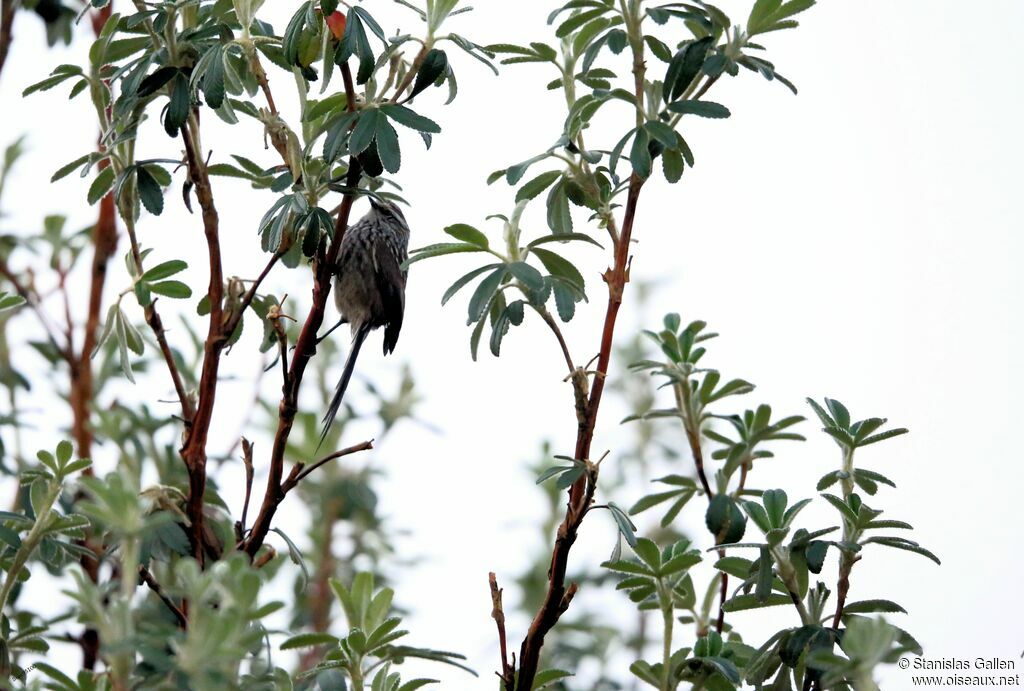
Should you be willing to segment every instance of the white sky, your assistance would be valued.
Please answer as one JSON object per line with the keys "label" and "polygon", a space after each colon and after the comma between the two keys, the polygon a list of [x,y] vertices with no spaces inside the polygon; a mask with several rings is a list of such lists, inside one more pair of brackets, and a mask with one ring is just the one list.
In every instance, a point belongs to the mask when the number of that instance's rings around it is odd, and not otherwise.
{"label": "white sky", "polygon": [[[1016,46],[1024,5],[1007,0],[968,5],[942,0],[895,3],[824,2],[801,17],[800,30],[765,36],[770,58],[801,89],[798,97],[747,72],[710,92],[734,112],[730,121],[695,122],[685,130],[698,162],[677,187],[656,180],[645,190],[637,223],[634,275],[663,281],[646,310],[650,320],[669,310],[706,320],[723,336],[711,346],[710,364],[759,384],[746,406],[768,401],[781,413],[808,413],[803,397],[837,396],[859,417],[884,415],[913,434],[864,451],[860,462],[893,478],[901,488],[875,497],[873,504],[916,526],[915,538],[943,558],[942,568],[910,553],[872,552],[855,569],[851,599],[883,597],[901,602],[911,614],[896,620],[921,640],[929,657],[994,656],[1020,660],[1022,601],[1007,593],[1007,577],[1022,568],[1016,504],[1024,474],[1017,449],[1021,369],[1011,357],[1021,346],[1019,161],[1024,153],[1022,91]],[[406,424],[371,454],[352,460],[385,470],[380,488],[384,510],[394,525],[411,531],[401,544],[423,561],[402,573],[397,592],[416,640],[468,654],[480,680],[432,669],[448,689],[492,688],[497,657],[486,580],[491,569],[508,585],[538,548],[534,531],[544,502],[524,467],[547,437],[559,453],[571,448],[575,429],[570,392],[550,336],[536,320],[507,337],[500,360],[469,361],[464,296],[440,309],[441,291],[473,260],[457,257],[419,264],[411,274],[405,325],[396,357],[383,361],[375,337],[359,362],[362,375],[389,386],[403,361],[411,364],[425,399],[419,414],[442,432]],[[504,68],[500,81],[470,58],[451,50],[462,90],[454,104],[442,109],[435,93],[416,104],[445,128],[427,156],[416,137],[403,135],[404,164],[399,178],[408,193],[414,247],[443,240],[442,227],[455,221],[482,225],[484,215],[511,209],[511,195],[503,182],[486,188],[485,175],[548,146],[560,134],[560,96],[542,90],[551,75],[536,67]],[[84,97],[68,104],[66,86],[22,101],[19,92],[61,62],[83,62],[87,41],[45,52],[38,22],[22,15],[0,89],[3,144],[25,131],[30,149],[5,195],[6,227],[37,228],[44,213],[68,213],[78,226],[94,218],[84,201],[87,181],[47,182],[55,167],[93,148],[95,121]],[[229,273],[252,277],[262,265],[255,223],[271,200],[234,181],[215,181]],[[543,18],[554,4],[482,2],[452,28],[481,43],[549,40]],[[792,498],[813,496],[815,480],[838,463],[832,443],[807,423],[810,442],[787,449],[754,475],[758,487],[785,486]],[[171,191],[164,216],[141,222],[142,239],[161,260],[187,252],[193,285],[205,285],[201,228]],[[598,251],[579,250],[592,301],[565,331],[579,360],[595,351],[604,304]],[[611,521],[600,512],[588,518],[571,562],[573,572],[595,571],[614,540]],[[204,143],[218,159],[259,150],[258,126],[227,128],[210,116]],[[734,617],[750,642],[795,621],[793,611],[782,608]],[[214,427],[234,431],[249,400],[249,384],[226,384]],[[610,464],[629,433],[620,429],[621,406],[610,400],[600,422],[594,450],[611,449]],[[276,270],[266,288],[306,296],[307,274]],[[279,514],[281,527],[301,535],[305,514],[293,497]],[[156,132],[142,155],[179,156],[178,146]],[[226,373],[252,377],[254,361],[237,347]],[[57,431],[41,399],[38,440],[49,447]],[[628,610],[621,599],[590,604],[614,621]],[[824,504],[805,511],[806,524],[833,524]],[[268,12],[280,30],[293,3],[274,3]],[[516,649],[528,622],[511,616],[508,629]],[[891,669],[882,686],[907,689],[906,674]],[[641,494],[643,478],[636,478],[638,490],[609,498],[627,506]],[[292,89],[289,76],[271,74],[277,95]],[[687,523],[701,536],[702,512],[693,505]],[[389,31],[392,3],[374,2]],[[722,2],[740,18],[747,2]],[[637,324],[627,309],[619,336]],[[120,291],[126,278],[115,273],[110,290]],[[665,427],[666,438],[682,444],[679,432]],[[833,554],[823,574],[835,574]],[[611,376],[625,376],[620,361]]]}

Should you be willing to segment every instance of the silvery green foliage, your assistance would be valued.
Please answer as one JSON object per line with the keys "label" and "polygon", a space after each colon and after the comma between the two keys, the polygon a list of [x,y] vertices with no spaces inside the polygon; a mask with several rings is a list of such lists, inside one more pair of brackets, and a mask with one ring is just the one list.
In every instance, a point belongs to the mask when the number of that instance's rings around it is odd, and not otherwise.
{"label": "silvery green foliage", "polygon": [[[381,569],[394,551],[378,511],[374,472],[324,466],[293,489],[314,509],[307,540],[294,539],[277,528],[252,560],[237,549],[248,535],[253,514],[236,516],[221,494],[212,457],[203,499],[204,534],[197,541],[188,517],[191,472],[178,453],[183,421],[127,385],[149,386],[151,373],[166,376],[168,360],[179,370],[182,407],[195,404],[205,358],[203,337],[212,305],[206,289],[199,290],[174,233],[153,233],[137,248],[138,231],[173,205],[206,209],[206,191],[189,170],[207,151],[183,156],[181,148],[201,144],[202,122],[217,118],[231,126],[245,118],[258,122],[279,161],[267,164],[262,138],[240,152],[217,150],[200,164],[208,175],[244,179],[266,212],[249,237],[288,268],[311,273],[334,238],[341,196],[374,195],[398,201],[403,154],[410,146],[429,148],[442,127],[424,113],[457,96],[456,70],[468,63],[493,70],[492,54],[458,31],[459,15],[471,10],[455,0],[396,3],[410,31],[385,34],[369,5],[341,5],[335,0],[293,3],[291,19],[278,28],[264,20],[268,7],[262,0],[204,0],[119,4],[103,24],[108,2],[94,0],[85,11],[100,21],[85,64],[62,64],[23,93],[68,88],[68,98],[90,98],[100,131],[100,147],[59,165],[50,182],[75,174],[92,177],[84,203],[115,208],[133,247],[124,256],[129,282],[108,288],[91,353],[68,355],[76,341],[57,332],[31,346],[57,376],[58,390],[82,368],[93,367],[94,385],[88,424],[95,443],[118,470],[66,488],[64,476],[85,467],[68,460],[69,443],[41,457],[41,468],[1,446],[4,473],[21,477],[20,511],[0,515],[5,612],[0,620],[0,672],[13,671],[71,628],[87,650],[86,636],[96,639],[102,662],[81,670],[37,662],[34,672],[58,689],[154,688],[238,689],[345,688],[328,656],[314,677],[300,676],[318,661],[277,652],[285,627],[325,635],[332,627],[332,593],[357,592],[370,574],[356,574],[350,563],[358,555],[362,569]],[[38,234],[0,236],[0,262],[17,290],[0,292],[0,377],[15,410],[0,421],[13,434],[22,423],[18,394],[32,386],[8,351],[25,337],[10,325],[44,311],[33,273],[8,267],[42,260],[63,289],[65,276],[88,272],[92,237],[51,214]],[[425,680],[398,683],[401,661],[413,657],[452,663],[460,655],[402,644],[386,606],[385,630],[362,621],[373,648],[349,647],[384,663],[364,670],[366,683],[376,689],[417,689]],[[395,393],[370,386],[364,399],[384,433],[414,413],[419,398],[410,372],[404,371]],[[283,296],[259,291],[243,309],[261,351],[288,357],[278,340]],[[65,576],[60,625],[41,616],[21,594],[21,581],[40,568]],[[295,412],[288,460],[315,457],[315,406]],[[301,109],[295,122],[286,120],[275,108],[268,72],[276,88],[294,90]],[[287,604],[266,598],[267,583],[283,569],[297,594]],[[174,299],[190,306],[182,323],[161,325],[154,308]],[[221,307],[229,315],[251,281],[226,276]],[[325,341],[308,369],[323,380],[334,346]],[[249,427],[276,426],[277,418],[256,405]],[[16,142],[4,155],[0,186],[22,150]],[[349,408],[326,442],[338,446],[343,427],[358,414]],[[226,346],[243,347],[241,318]],[[153,341],[165,329],[174,333],[167,344]],[[373,637],[375,632],[386,638],[387,654]],[[136,148],[158,154],[140,159]]]}

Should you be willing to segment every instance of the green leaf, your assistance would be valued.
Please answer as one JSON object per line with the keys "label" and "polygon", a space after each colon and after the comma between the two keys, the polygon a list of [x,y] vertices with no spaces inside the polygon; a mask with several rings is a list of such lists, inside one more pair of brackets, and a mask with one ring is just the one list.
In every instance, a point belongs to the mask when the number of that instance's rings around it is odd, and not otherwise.
{"label": "green leaf", "polygon": [[820,478],[815,489],[820,492],[833,485],[840,480],[842,471],[831,471]]}
{"label": "green leaf", "polygon": [[575,309],[576,297],[573,290],[558,282],[553,287],[553,291],[556,303],[556,309],[560,319],[567,324],[573,317],[575,313]]}
{"label": "green leaf", "polygon": [[87,196],[87,200],[90,205],[94,204],[104,197],[110,189],[115,179],[115,175],[113,167],[109,166],[100,171],[90,186]]}
{"label": "green leaf", "polygon": [[327,633],[313,632],[295,635],[285,640],[280,647],[281,650],[288,650],[306,647],[325,645],[337,646],[340,640],[334,636]]}
{"label": "green leaf", "polygon": [[745,530],[746,520],[735,501],[728,494],[717,494],[709,503],[705,518],[706,526],[719,543],[734,543],[742,539]]}
{"label": "green leaf", "polygon": [[134,384],[135,382],[128,352],[128,342],[130,338],[126,318],[119,306],[115,305],[114,331],[117,339],[120,365],[122,371],[128,380]]}
{"label": "green leaf", "polygon": [[501,312],[493,324],[490,345],[491,352],[497,358],[500,354],[500,347],[504,336],[508,330],[510,324],[515,325],[520,325],[524,318],[524,303],[519,299],[508,304]]}
{"label": "green leaf", "polygon": [[33,668],[58,683],[63,684],[66,689],[76,689],[80,688],[72,679],[62,672],[54,667],[46,663],[38,661],[34,663]]}
{"label": "green leaf", "polygon": [[527,244],[527,249],[531,249],[540,245],[555,242],[563,243],[571,241],[583,241],[603,249],[601,244],[589,236],[581,233],[556,233],[556,234],[544,236]]}
{"label": "green leaf", "polygon": [[155,281],[167,278],[186,269],[188,265],[185,261],[176,259],[164,262],[148,270],[142,275],[140,280],[148,282]]}
{"label": "green leaf", "polygon": [[869,437],[861,441],[856,445],[861,447],[906,434],[910,431],[902,427],[877,434]]}
{"label": "green leaf", "polygon": [[89,161],[91,166],[91,159],[99,154],[90,153],[82,156],[66,164],[57,170],[51,177],[50,182],[55,182],[65,177],[77,168]]}
{"label": "green leaf", "polygon": [[642,179],[646,179],[650,177],[652,170],[653,161],[648,146],[650,140],[646,129],[639,129],[636,132],[631,149],[630,156],[630,160],[634,173]]}
{"label": "green leaf", "polygon": [[483,266],[466,274],[456,281],[447,289],[442,298],[442,305],[446,304],[458,291],[475,278],[486,271],[492,270],[503,265],[495,263]]}
{"label": "green leaf", "polygon": [[447,54],[442,50],[434,48],[427,53],[417,73],[414,85],[410,94],[410,98],[418,94],[431,85],[436,83],[439,79],[446,71],[448,66]]}
{"label": "green leaf", "polygon": [[715,568],[732,576],[745,580],[750,576],[753,563],[750,559],[734,556],[728,556],[719,559],[714,565]]}
{"label": "green leaf", "polygon": [[154,215],[158,216],[162,213],[164,204],[163,196],[163,192],[159,184],[150,172],[143,166],[136,166],[135,170],[138,191],[140,199],[147,210]]}
{"label": "green leaf", "polygon": [[866,540],[861,544],[874,543],[889,547],[919,554],[933,561],[941,566],[941,562],[935,554],[912,541],[896,537],[874,537]]}
{"label": "green leaf", "polygon": [[762,496],[762,501],[769,517],[771,526],[777,528],[783,526],[783,519],[788,501],[785,491],[779,489],[777,490],[766,490]]}
{"label": "green leaf", "polygon": [[309,575],[305,560],[301,551],[295,544],[281,529],[274,527],[269,530],[279,535],[285,542],[287,546],[290,560],[296,565],[300,567],[302,577],[299,582],[300,587],[304,589],[309,580]]}
{"label": "green leaf", "polygon": [[457,253],[480,252],[484,250],[476,246],[464,243],[439,243],[427,246],[410,251],[411,256],[403,263],[403,269],[418,261],[438,256]]}
{"label": "green leaf", "polygon": [[151,284],[147,287],[154,293],[171,298],[180,299],[188,299],[193,295],[190,287],[182,282],[174,280],[170,280]]}
{"label": "green leaf", "polygon": [[507,266],[508,271],[527,288],[533,291],[539,291],[543,289],[544,285],[544,279],[540,272],[535,268],[524,262],[511,262]]}
{"label": "green leaf", "polygon": [[846,604],[843,610],[844,614],[890,613],[906,613],[905,609],[897,603],[887,600],[879,599],[852,602]]}
{"label": "green leaf", "polygon": [[225,80],[224,55],[222,47],[218,45],[213,48],[199,60],[203,62],[206,58],[205,70],[202,74],[202,90],[208,106],[214,109],[222,107],[225,95]]}
{"label": "green leaf", "polygon": [[359,154],[366,150],[372,141],[376,132],[379,115],[379,111],[374,108],[370,108],[362,113],[359,117],[349,139],[349,149],[352,154]]}
{"label": "green leaf", "polygon": [[0,292],[0,313],[6,312],[25,304],[26,300],[19,295],[9,295],[1,291]]}
{"label": "green leaf", "polygon": [[556,234],[564,235],[572,232],[573,225],[568,196],[566,192],[564,180],[560,180],[550,188],[546,202],[547,213],[546,218],[549,228]]}
{"label": "green leaf", "polygon": [[486,236],[483,232],[467,224],[459,223],[445,227],[444,232],[457,239],[485,250],[489,248],[489,242]]}
{"label": "green leaf", "polygon": [[683,490],[671,490],[669,491],[652,494],[646,496],[637,501],[629,510],[629,515],[635,515],[666,501],[680,494]]}
{"label": "green leaf", "polygon": [[171,83],[171,87],[169,104],[164,114],[164,129],[171,138],[177,136],[179,129],[186,123],[191,105],[189,82],[182,72],[176,70]]}
{"label": "green leaf", "polygon": [[663,84],[663,98],[666,103],[674,101],[683,94],[699,72],[709,48],[713,46],[715,39],[711,36],[707,36],[699,40],[690,42],[685,45],[671,58]]}
{"label": "green leaf", "polygon": [[701,101],[687,100],[685,101],[679,101],[669,104],[668,109],[674,112],[682,114],[691,114],[706,118],[720,119],[729,117],[732,113],[725,106],[717,103],[706,101]]}
{"label": "green leaf", "polygon": [[533,199],[550,186],[556,180],[562,175],[562,171],[549,171],[539,175],[523,185],[517,193],[515,198],[516,202]]}
{"label": "green leaf", "polygon": [[582,12],[574,15],[567,19],[558,26],[555,33],[557,38],[564,38],[588,22],[608,12],[612,8],[602,5],[597,8]]}
{"label": "green leaf", "polygon": [[810,542],[805,551],[806,560],[810,571],[816,574],[820,574],[827,554],[829,543],[825,541],[816,540]]}
{"label": "green leaf", "polygon": [[767,597],[764,601],[759,601],[755,594],[747,594],[734,596],[724,604],[723,609],[727,612],[734,612],[767,607],[791,605],[793,600],[787,595],[773,593]]}
{"label": "green leaf", "polygon": [[430,119],[420,115],[405,106],[397,105],[385,105],[380,109],[386,116],[404,126],[421,132],[434,133],[440,133],[441,129],[439,125]]}
{"label": "green leaf", "polygon": [[638,557],[655,572],[659,571],[661,564],[661,554],[660,550],[654,542],[646,538],[638,538],[633,548]]}
{"label": "green leaf", "polygon": [[397,132],[386,118],[378,118],[376,134],[377,151],[384,169],[393,174],[397,173],[401,165],[401,155]]}
{"label": "green leaf", "polygon": [[535,676],[532,688],[535,691],[545,688],[557,681],[574,676],[572,673],[558,669],[547,669],[538,672]]}
{"label": "green leaf", "polygon": [[760,530],[766,534],[772,529],[772,522],[764,508],[758,503],[751,501],[745,501],[742,505],[751,519]]}
{"label": "green leaf", "polygon": [[468,324],[481,320],[494,295],[497,291],[508,271],[507,265],[502,265],[482,280],[473,294],[468,305]]}
{"label": "green leaf", "polygon": [[827,500],[831,504],[849,521],[853,524],[857,524],[857,513],[844,501],[840,498],[834,495],[826,493],[822,493],[821,496]]}
{"label": "green leaf", "polygon": [[849,411],[842,403],[837,400],[825,398],[825,402],[837,426],[844,430],[848,430],[851,423],[851,417]]}
{"label": "green leaf", "polygon": [[607,506],[615,521],[620,532],[630,546],[635,549],[637,545],[636,531],[636,527],[630,520],[624,511],[613,502],[608,502]]}
{"label": "green leaf", "polygon": [[585,285],[583,277],[577,268],[570,262],[556,253],[549,250],[535,247],[533,252],[545,267],[552,275],[563,279],[575,287],[582,295]]}

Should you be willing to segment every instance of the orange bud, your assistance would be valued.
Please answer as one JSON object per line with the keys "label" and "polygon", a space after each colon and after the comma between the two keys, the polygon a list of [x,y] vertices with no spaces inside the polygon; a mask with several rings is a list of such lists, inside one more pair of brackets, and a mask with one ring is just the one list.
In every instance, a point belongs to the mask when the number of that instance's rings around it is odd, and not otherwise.
{"label": "orange bud", "polygon": [[336,39],[340,40],[344,34],[346,25],[346,16],[339,11],[335,11],[326,18],[326,22],[331,31]]}

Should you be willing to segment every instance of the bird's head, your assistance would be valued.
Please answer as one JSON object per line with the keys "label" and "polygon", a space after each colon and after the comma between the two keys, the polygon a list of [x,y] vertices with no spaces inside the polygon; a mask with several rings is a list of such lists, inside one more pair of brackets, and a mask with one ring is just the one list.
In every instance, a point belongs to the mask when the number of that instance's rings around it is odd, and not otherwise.
{"label": "bird's head", "polygon": [[378,216],[399,226],[407,232],[409,231],[408,225],[403,213],[395,202],[375,196],[369,196],[371,208]]}

